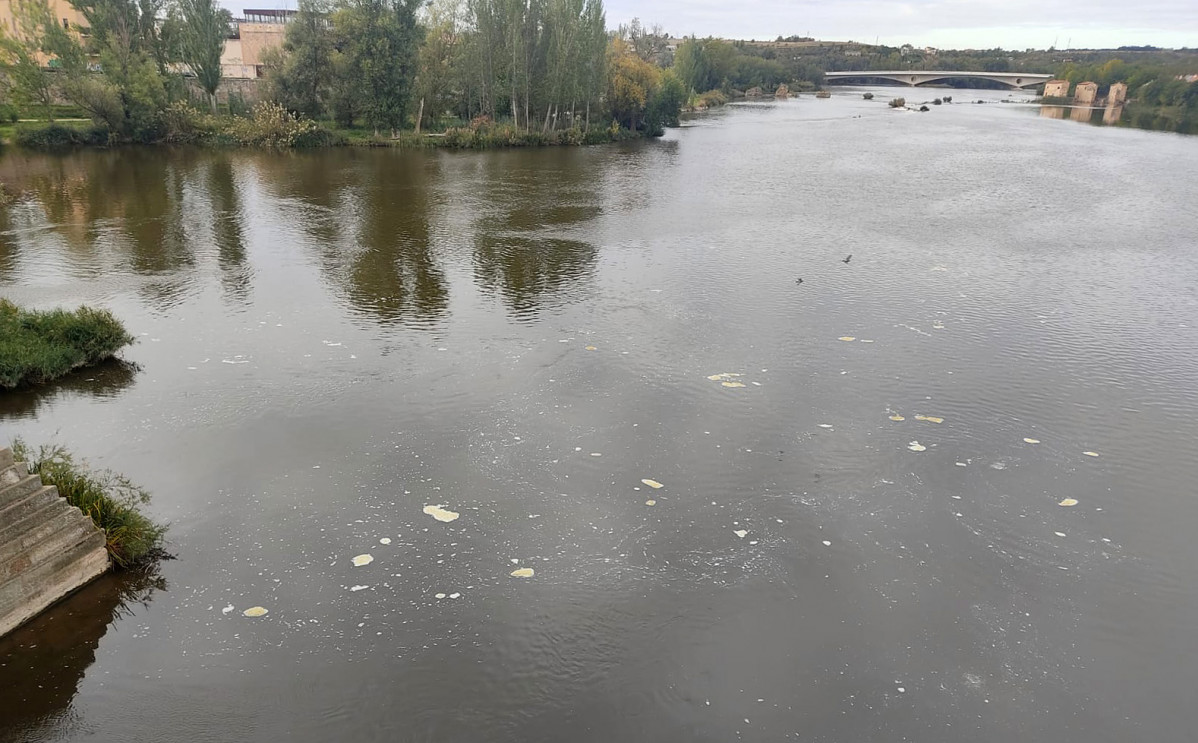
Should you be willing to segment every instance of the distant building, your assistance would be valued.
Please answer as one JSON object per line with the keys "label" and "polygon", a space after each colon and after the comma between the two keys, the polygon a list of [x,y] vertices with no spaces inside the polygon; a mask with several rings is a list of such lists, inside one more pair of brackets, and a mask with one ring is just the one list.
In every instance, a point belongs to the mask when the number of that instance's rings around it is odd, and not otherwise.
{"label": "distant building", "polygon": [[1176,79],[1191,83],[1198,82],[1198,74],[1184,74],[1182,75],[1178,75]]}
{"label": "distant building", "polygon": [[1067,80],[1056,79],[1048,81],[1045,85],[1043,97],[1060,98],[1064,98],[1068,97],[1070,84]]}
{"label": "distant building", "polygon": [[1107,100],[1108,105],[1113,105],[1120,104],[1126,101],[1127,97],[1127,84],[1123,82],[1112,83],[1109,89]]}
{"label": "distant building", "polygon": [[227,40],[221,56],[222,76],[230,78],[259,78],[265,75],[264,57],[268,50],[282,46],[285,36],[286,24],[294,18],[297,11],[282,9],[245,9],[243,18],[236,21],[234,35]]}
{"label": "distant building", "polygon": [[[62,24],[63,28],[73,30],[74,34],[78,38],[77,28],[88,26],[85,17],[67,0],[45,0],[55,21]],[[0,37],[7,37],[21,40],[22,34],[19,23],[15,15],[15,6],[20,4],[20,0],[0,0]],[[47,64],[50,60],[40,53],[38,55],[41,64]]]}
{"label": "distant building", "polygon": [[1095,82],[1086,82],[1078,83],[1075,89],[1074,96],[1074,103],[1081,105],[1092,105],[1095,101],[1097,97],[1098,86]]}

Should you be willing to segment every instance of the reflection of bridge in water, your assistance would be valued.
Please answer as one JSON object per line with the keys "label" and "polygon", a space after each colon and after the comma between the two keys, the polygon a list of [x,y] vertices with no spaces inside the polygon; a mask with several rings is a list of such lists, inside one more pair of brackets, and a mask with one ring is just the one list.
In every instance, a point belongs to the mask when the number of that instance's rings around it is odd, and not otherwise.
{"label": "reflection of bridge in water", "polygon": [[865,71],[825,72],[824,77],[829,82],[838,80],[872,78],[890,80],[912,86],[939,80],[969,78],[990,80],[1017,89],[1043,84],[1053,77],[1049,74],[1014,72],[948,71],[894,71],[866,70]]}

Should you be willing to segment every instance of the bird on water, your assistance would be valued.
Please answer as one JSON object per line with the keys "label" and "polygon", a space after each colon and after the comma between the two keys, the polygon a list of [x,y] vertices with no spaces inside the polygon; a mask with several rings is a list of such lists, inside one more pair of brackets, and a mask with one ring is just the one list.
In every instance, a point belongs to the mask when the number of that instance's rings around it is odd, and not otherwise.
{"label": "bird on water", "polygon": [[847,264],[849,263],[852,257],[852,254],[850,254],[846,257],[841,261]]}
{"label": "bird on water", "polygon": [[803,278],[799,277],[800,278],[796,278],[795,283],[798,284],[802,284],[803,282]]}

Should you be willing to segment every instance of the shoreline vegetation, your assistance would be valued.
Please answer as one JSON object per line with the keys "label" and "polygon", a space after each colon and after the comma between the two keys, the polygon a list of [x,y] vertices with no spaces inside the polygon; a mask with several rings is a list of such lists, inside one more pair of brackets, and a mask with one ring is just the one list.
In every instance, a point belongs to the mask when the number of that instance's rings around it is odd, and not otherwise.
{"label": "shoreline vegetation", "polygon": [[[65,29],[43,0],[23,0],[15,5],[19,34],[0,37],[0,88],[14,103],[6,112],[13,142],[28,148],[188,143],[269,148],[296,148],[359,144],[466,148],[588,144],[662,135],[666,126],[675,126],[689,92],[673,70],[654,61],[669,40],[664,33],[644,31],[637,23],[609,35],[602,0],[436,0],[426,7],[425,0],[303,0],[286,25],[282,44],[266,52],[263,79],[255,86],[260,102],[251,106],[236,92],[218,107],[222,48],[231,31],[231,15],[212,0],[172,0],[149,4],[131,0],[69,0],[87,23]],[[15,121],[33,114],[45,123]]]}
{"label": "shoreline vegetation", "polygon": [[96,364],[114,357],[119,350],[134,342],[134,338],[110,312],[83,306],[74,311],[59,309],[47,311],[24,310],[6,299],[0,298],[0,390],[50,382],[60,378],[79,368]]}
{"label": "shoreline vegetation", "polygon": [[91,519],[105,534],[106,548],[114,566],[122,571],[137,568],[172,556],[164,550],[167,525],[157,523],[142,513],[142,507],[147,506],[151,499],[150,493],[123,475],[107,470],[92,470],[76,460],[69,450],[60,445],[42,445],[36,451],[17,438],[11,445],[15,460],[28,463],[29,473],[40,475],[44,484],[55,486],[61,496]]}
{"label": "shoreline vegetation", "polygon": [[[83,22],[72,24],[56,16],[46,0],[14,0],[14,24],[0,30],[0,138],[34,150],[130,144],[192,144],[283,149],[348,145],[451,148],[462,149],[590,144],[660,136],[686,112],[702,112],[735,100],[813,91],[824,97],[824,71],[951,69],[980,72],[1051,71],[1072,83],[1092,80],[1102,91],[1122,81],[1140,114],[1123,124],[1198,133],[1198,55],[1193,51],[1124,46],[1116,50],[941,50],[779,37],[774,41],[674,38],[659,26],[647,27],[637,20],[609,30],[603,0],[298,0],[298,9],[286,19],[280,43],[265,50],[252,93],[223,89],[221,55],[236,24],[217,0],[68,0]],[[998,86],[990,80],[953,79],[945,87]]]}

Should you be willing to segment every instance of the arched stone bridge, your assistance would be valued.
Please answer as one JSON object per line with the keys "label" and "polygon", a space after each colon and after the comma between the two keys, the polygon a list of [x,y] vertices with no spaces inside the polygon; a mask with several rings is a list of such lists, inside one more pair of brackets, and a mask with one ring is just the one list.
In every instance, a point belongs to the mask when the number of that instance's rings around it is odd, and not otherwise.
{"label": "arched stone bridge", "polygon": [[850,78],[878,78],[896,81],[913,87],[924,83],[951,78],[969,78],[984,79],[1000,83],[1015,89],[1019,89],[1042,84],[1053,78],[1051,74],[1013,72],[947,71],[893,71],[865,70],[867,71],[827,72],[823,75],[827,81],[835,81]]}

